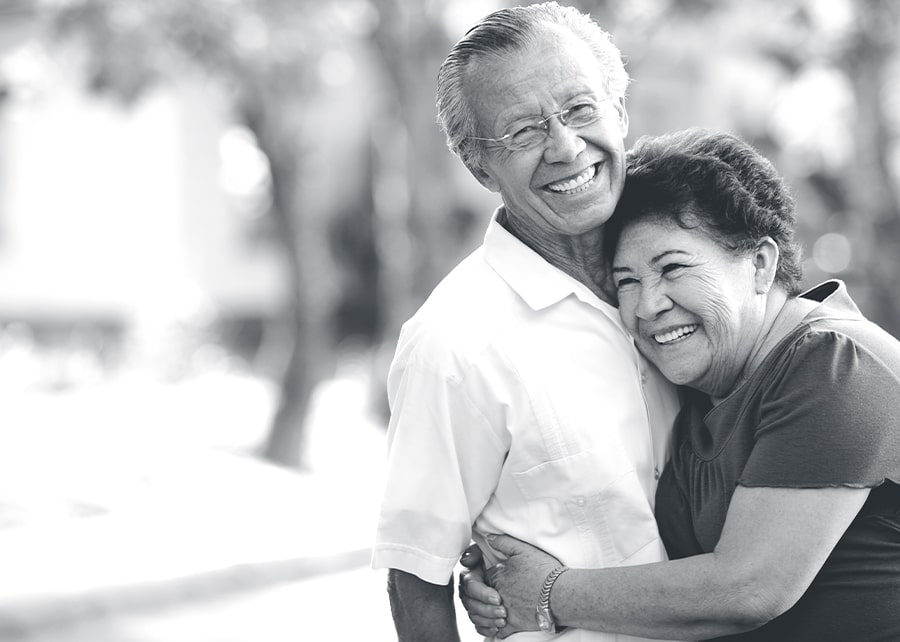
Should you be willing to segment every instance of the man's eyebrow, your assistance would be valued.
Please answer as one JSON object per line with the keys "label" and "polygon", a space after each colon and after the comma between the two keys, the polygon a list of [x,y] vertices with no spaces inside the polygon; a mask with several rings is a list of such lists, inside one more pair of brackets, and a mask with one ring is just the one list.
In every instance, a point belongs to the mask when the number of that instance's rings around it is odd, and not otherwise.
{"label": "man's eyebrow", "polygon": [[633,270],[631,268],[625,267],[619,267],[613,266],[611,269],[612,274],[613,273],[630,272]]}

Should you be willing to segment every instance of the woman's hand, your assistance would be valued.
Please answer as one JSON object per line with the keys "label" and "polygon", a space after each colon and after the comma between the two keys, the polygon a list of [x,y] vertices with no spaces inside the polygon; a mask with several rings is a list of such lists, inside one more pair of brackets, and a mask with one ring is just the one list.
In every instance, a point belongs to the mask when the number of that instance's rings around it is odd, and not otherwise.
{"label": "woman's hand", "polygon": [[467,569],[460,573],[459,592],[460,598],[469,618],[475,626],[478,633],[483,636],[491,638],[496,637],[507,637],[499,631],[506,626],[506,610],[502,605],[499,593],[486,584],[484,564],[484,558],[478,546],[473,544],[466,551],[459,562]]}
{"label": "woman's hand", "polygon": [[499,637],[505,637],[515,632],[539,630],[535,615],[540,597],[541,588],[548,575],[561,564],[557,559],[537,548],[510,536],[502,535],[488,538],[491,548],[505,555],[506,559],[486,571],[488,583],[499,592],[507,614],[505,627],[500,627]]}

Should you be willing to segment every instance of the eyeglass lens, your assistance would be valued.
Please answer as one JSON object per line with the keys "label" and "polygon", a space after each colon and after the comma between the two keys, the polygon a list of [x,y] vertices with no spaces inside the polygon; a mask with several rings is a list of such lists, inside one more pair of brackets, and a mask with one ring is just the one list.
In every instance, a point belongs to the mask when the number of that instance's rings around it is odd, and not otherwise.
{"label": "eyeglass lens", "polygon": [[536,145],[544,141],[549,133],[549,121],[554,117],[558,117],[561,123],[566,126],[575,128],[585,126],[597,120],[600,114],[600,109],[598,105],[587,103],[581,103],[529,123],[517,128],[514,132],[508,133],[502,138],[502,142],[510,149],[519,150]]}

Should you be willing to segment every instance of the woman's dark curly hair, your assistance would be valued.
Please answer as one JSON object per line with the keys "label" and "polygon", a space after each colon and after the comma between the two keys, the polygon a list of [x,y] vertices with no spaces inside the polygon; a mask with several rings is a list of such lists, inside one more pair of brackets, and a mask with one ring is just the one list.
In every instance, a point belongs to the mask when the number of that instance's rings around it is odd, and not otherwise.
{"label": "woman's dark curly hair", "polygon": [[628,153],[625,187],[614,214],[605,226],[605,254],[611,261],[622,230],[631,222],[650,216],[660,216],[674,221],[686,229],[700,228],[722,247],[737,253],[752,253],[764,237],[771,237],[777,245],[780,253],[775,279],[792,296],[800,293],[802,276],[800,247],[794,238],[795,215],[793,201],[783,181],[771,163],[751,146],[732,135],[695,128],[655,137],[646,136],[639,139]]}

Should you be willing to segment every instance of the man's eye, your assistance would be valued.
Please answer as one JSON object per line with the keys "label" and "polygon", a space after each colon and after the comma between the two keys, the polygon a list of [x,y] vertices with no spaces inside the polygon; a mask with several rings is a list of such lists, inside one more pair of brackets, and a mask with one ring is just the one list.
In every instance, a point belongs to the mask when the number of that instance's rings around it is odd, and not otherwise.
{"label": "man's eye", "polygon": [[596,108],[592,103],[580,103],[568,108],[569,118],[581,118],[592,115]]}
{"label": "man's eye", "polygon": [[630,277],[625,277],[617,280],[615,284],[617,289],[621,289],[630,285],[633,285],[637,283],[637,279]]}
{"label": "man's eye", "polygon": [[527,124],[517,128],[512,136],[514,139],[531,137],[537,135],[543,135],[542,128],[536,124]]}
{"label": "man's eye", "polygon": [[584,126],[598,120],[602,114],[598,106],[591,102],[584,102],[575,104],[567,109],[564,120],[568,125],[576,127]]}

